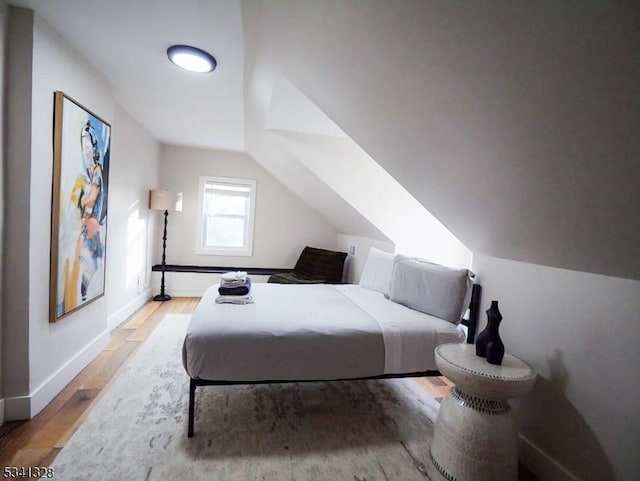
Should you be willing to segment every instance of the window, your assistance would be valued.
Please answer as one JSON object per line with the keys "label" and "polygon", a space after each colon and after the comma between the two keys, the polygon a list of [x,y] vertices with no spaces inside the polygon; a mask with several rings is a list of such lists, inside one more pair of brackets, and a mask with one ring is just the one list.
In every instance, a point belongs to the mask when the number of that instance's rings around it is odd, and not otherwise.
{"label": "window", "polygon": [[198,232],[196,254],[240,256],[252,256],[252,248],[256,182],[252,180],[237,179],[217,177],[201,176],[199,184],[199,205]]}

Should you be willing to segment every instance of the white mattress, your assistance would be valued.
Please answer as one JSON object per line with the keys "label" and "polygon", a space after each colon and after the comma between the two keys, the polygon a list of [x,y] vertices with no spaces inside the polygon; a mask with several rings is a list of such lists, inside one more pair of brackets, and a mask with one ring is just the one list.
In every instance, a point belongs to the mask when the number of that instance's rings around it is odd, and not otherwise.
{"label": "white mattress", "polygon": [[464,333],[461,328],[446,321],[424,314],[388,300],[380,293],[355,285],[295,285],[255,283],[251,289],[254,303],[246,305],[215,304],[218,285],[211,286],[204,294],[192,317],[183,346],[183,359],[186,370],[192,378],[225,381],[290,380],[325,380],[375,376],[383,374],[398,374],[435,369],[434,349],[439,343],[464,341]]}

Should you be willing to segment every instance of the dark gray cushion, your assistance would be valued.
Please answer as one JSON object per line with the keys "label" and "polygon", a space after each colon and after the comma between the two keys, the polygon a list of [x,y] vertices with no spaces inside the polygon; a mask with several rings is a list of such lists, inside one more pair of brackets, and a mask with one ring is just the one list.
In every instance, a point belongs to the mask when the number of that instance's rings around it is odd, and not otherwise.
{"label": "dark gray cushion", "polygon": [[300,276],[293,272],[288,272],[286,273],[281,273],[270,276],[268,280],[269,283],[295,284],[309,284],[324,283],[323,280],[315,279],[307,279]]}
{"label": "dark gray cushion", "polygon": [[306,246],[303,250],[292,272],[273,275],[268,279],[268,282],[275,283],[325,283],[334,284],[341,283],[343,274],[344,263],[347,253],[322,249]]}

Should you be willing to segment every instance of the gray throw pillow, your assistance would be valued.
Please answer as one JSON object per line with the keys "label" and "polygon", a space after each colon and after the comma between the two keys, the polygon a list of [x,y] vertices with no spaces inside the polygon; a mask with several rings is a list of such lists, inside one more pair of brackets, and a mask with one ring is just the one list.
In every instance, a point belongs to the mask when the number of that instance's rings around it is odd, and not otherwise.
{"label": "gray throw pillow", "polygon": [[469,304],[473,282],[473,273],[466,269],[454,269],[420,259],[397,255],[394,261],[389,298],[393,301],[414,309],[454,323],[459,323]]}

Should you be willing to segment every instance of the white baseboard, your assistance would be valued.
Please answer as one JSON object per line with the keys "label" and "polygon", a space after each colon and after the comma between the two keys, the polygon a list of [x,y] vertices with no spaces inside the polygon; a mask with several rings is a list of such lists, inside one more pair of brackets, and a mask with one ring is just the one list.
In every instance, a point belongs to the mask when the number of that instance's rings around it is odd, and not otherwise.
{"label": "white baseboard", "polygon": [[146,289],[137,297],[113,314],[108,317],[107,322],[107,330],[110,332],[127,319],[137,310],[144,305],[151,296],[151,289]]}
{"label": "white baseboard", "polygon": [[201,297],[203,294],[204,290],[200,289],[172,289],[171,292],[171,297]]}
{"label": "white baseboard", "polygon": [[6,421],[12,421],[30,419],[37,414],[83,369],[106,347],[109,341],[109,330],[105,330],[41,384],[27,396],[8,397],[4,401],[5,406],[4,413]]}
{"label": "white baseboard", "polygon": [[30,419],[38,413],[83,369],[106,347],[109,341],[109,333],[138,309],[149,299],[152,290],[148,289],[134,299],[107,319],[107,328],[39,386],[28,395],[22,396],[8,397],[0,402],[0,419],[10,421]]}
{"label": "white baseboard", "polygon": [[524,436],[520,433],[518,446],[519,456],[519,462],[540,479],[546,481],[582,481],[566,469],[554,459]]}
{"label": "white baseboard", "polygon": [[0,399],[0,427],[3,423],[4,425],[5,415],[5,403],[4,399]]}

